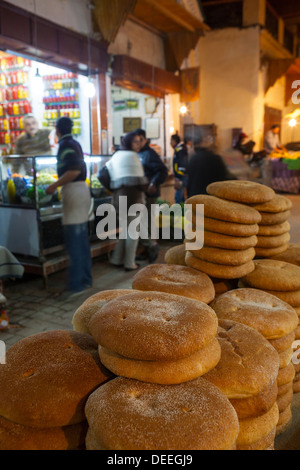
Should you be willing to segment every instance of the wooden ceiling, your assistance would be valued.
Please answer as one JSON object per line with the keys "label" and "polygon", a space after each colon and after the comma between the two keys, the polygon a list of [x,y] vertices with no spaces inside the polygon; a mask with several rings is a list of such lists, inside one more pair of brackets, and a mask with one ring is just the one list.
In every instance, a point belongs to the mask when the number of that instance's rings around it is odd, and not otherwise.
{"label": "wooden ceiling", "polygon": [[283,19],[286,24],[292,26],[296,26],[298,29],[298,33],[300,37],[300,0],[268,0],[270,4],[275,10]]}

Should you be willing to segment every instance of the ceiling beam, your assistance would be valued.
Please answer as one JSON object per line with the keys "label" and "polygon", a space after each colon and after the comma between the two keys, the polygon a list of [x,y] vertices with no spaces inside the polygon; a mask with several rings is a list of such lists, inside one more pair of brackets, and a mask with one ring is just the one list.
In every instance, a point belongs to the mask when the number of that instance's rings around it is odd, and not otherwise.
{"label": "ceiling beam", "polygon": [[[179,17],[174,13],[162,5],[161,5],[156,1],[158,0],[144,0],[145,4],[146,3],[162,14],[169,19],[185,29],[186,30],[190,32],[196,32],[196,30],[191,24]],[[203,22],[202,25],[203,29],[210,29]]]}

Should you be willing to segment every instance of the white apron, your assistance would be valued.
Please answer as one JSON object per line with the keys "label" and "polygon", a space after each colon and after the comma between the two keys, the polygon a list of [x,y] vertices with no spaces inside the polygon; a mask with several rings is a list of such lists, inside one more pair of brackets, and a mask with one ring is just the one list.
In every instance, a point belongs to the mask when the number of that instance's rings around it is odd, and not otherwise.
{"label": "white apron", "polygon": [[63,209],[63,214],[62,225],[70,225],[86,223],[90,218],[92,211],[92,201],[89,187],[83,180],[78,182],[72,182],[67,184],[62,187],[61,193],[61,197]]}

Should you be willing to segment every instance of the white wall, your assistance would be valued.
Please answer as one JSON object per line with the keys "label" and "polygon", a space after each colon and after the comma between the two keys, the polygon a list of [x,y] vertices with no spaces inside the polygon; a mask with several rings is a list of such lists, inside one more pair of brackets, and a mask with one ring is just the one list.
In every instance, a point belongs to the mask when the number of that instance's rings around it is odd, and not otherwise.
{"label": "white wall", "polygon": [[191,104],[192,114],[195,124],[216,124],[218,128],[218,150],[221,151],[231,147],[232,128],[240,127],[248,134],[250,138],[256,141],[261,132],[261,120],[256,117],[262,114],[263,100],[258,98],[260,92],[259,73],[259,45],[260,31],[258,27],[251,27],[246,29],[230,28],[208,32],[200,40],[194,53],[190,57],[188,66],[200,66],[200,101]]}
{"label": "white wall", "polygon": [[91,34],[92,30],[92,26],[91,11],[88,7],[90,0],[13,0],[7,0],[9,3],[28,11],[55,23],[59,25],[75,31],[82,34]]}

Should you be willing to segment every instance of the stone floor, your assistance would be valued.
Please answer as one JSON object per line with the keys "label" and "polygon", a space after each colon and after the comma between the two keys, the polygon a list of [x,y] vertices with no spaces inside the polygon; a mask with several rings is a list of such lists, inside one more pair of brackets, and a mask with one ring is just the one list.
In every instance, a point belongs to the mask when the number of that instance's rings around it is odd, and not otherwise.
{"label": "stone floor", "polygon": [[[22,338],[39,332],[56,329],[72,329],[72,316],[80,304],[88,297],[101,290],[121,288],[131,288],[132,279],[134,274],[126,272],[122,269],[111,267],[106,256],[93,261],[93,275],[94,283],[93,288],[72,300],[66,294],[66,272],[62,271],[51,275],[49,279],[49,287],[46,291],[43,284],[43,279],[39,277],[26,275],[22,280],[5,282],[5,294],[8,300],[5,309],[10,317],[10,325],[8,329],[0,332],[0,340],[4,341],[7,349],[16,342]],[[300,195],[288,196],[294,202],[290,220],[291,224],[291,242],[300,243]],[[157,262],[163,262],[165,251],[175,242],[162,242],[160,253]],[[147,265],[143,262],[141,266]]]}

